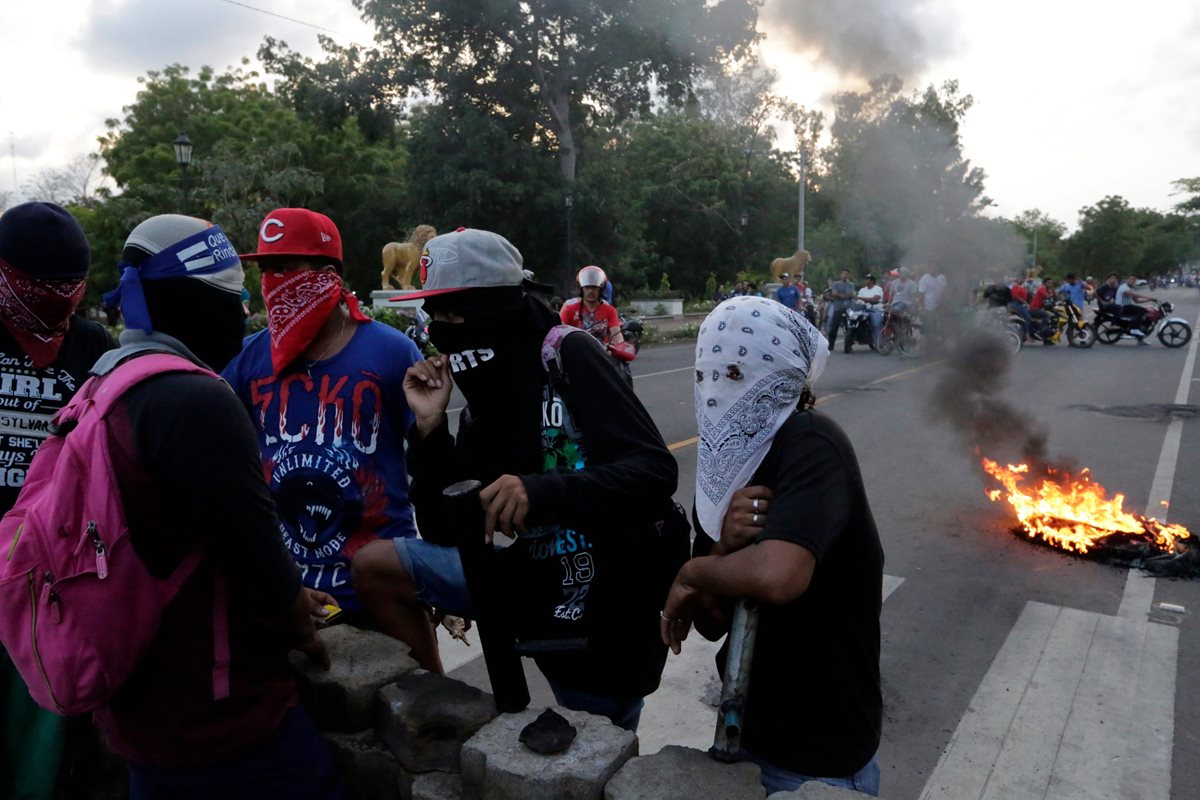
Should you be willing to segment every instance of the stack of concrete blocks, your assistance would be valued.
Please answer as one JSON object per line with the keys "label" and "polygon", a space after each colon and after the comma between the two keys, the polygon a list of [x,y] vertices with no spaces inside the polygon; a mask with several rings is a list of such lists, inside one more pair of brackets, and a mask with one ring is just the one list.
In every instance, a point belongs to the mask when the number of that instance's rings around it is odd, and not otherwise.
{"label": "stack of concrete blocks", "polygon": [[415,782],[424,775],[432,775],[430,783],[459,770],[462,744],[497,714],[492,696],[466,684],[421,670],[410,656],[408,646],[388,636],[343,625],[330,628],[319,633],[329,651],[333,668],[326,673],[294,653],[294,664],[299,674],[302,700],[332,746],[339,766],[357,800],[411,800]]}
{"label": "stack of concrete blocks", "polygon": [[[676,800],[711,797],[726,800],[763,800],[759,767],[749,763],[721,764],[699,750],[669,746],[653,756],[638,757],[638,738],[602,717],[555,707],[578,731],[568,749],[556,755],[540,755],[519,742],[520,732],[542,712],[541,707],[498,716],[492,696],[459,681],[420,670],[405,645],[385,635],[341,625],[319,633],[331,655],[332,669],[326,673],[293,653],[293,663],[300,677],[301,700],[325,733],[356,800]],[[782,800],[852,800],[865,795],[808,783],[798,792],[773,796]]]}

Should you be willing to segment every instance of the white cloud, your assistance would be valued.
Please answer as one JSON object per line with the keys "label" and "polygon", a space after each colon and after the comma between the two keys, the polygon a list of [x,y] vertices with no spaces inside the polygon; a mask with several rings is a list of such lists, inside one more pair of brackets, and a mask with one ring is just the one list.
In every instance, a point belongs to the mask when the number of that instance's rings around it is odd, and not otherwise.
{"label": "white cloud", "polygon": [[[307,55],[319,55],[317,29],[217,0],[59,0],[36,3],[0,2],[0,29],[5,35],[0,54],[0,174],[0,191],[13,189],[13,166],[21,183],[41,169],[62,165],[77,155],[95,151],[106,119],[121,116],[122,108],[136,99],[138,76],[176,62],[197,68],[205,64],[220,69],[237,64],[244,55],[253,58],[265,35],[280,38]],[[335,41],[371,44],[371,29],[362,23],[350,0],[249,0],[248,4],[336,31]],[[10,156],[10,132],[18,147],[15,162]]]}

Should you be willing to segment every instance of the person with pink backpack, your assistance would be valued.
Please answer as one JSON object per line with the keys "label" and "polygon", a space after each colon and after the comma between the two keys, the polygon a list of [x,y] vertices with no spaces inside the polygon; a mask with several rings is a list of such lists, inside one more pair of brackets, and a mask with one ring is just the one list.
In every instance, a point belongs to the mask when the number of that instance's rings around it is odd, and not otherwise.
{"label": "person with pink backpack", "polygon": [[73,402],[59,413],[14,509],[0,523],[0,542],[10,557],[0,564],[0,601],[13,612],[0,623],[1,638],[39,703],[63,714],[91,710],[112,751],[129,763],[130,798],[340,798],[346,796],[328,747],[299,703],[287,655],[294,647],[327,666],[329,657],[315,635],[312,616],[329,597],[303,590],[296,567],[278,538],[274,508],[262,474],[254,428],[239,400],[216,374],[241,348],[243,271],[236,250],[219,227],[197,218],[162,214],[137,225],[124,244],[120,287],[105,299],[119,305],[127,323],[118,348],[100,359]]}
{"label": "person with pink backpack", "polygon": [[[117,345],[104,327],[74,314],[84,294],[91,259],[89,243],[77,221],[64,209],[52,203],[34,202],[11,207],[0,220],[0,410],[0,514],[14,507],[35,453],[47,436],[51,419],[72,397],[99,356]],[[0,647],[0,797],[16,800],[49,800],[54,794],[68,737],[68,720],[38,707],[6,651]]]}

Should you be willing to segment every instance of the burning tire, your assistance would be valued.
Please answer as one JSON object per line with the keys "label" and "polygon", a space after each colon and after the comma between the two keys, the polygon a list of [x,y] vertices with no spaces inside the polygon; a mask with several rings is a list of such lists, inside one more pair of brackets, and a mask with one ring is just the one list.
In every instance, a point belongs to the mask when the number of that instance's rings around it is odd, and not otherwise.
{"label": "burning tire", "polygon": [[1184,346],[1190,341],[1192,334],[1190,327],[1186,323],[1176,320],[1165,323],[1158,333],[1158,338],[1163,345],[1170,348],[1176,348]]}
{"label": "burning tire", "polygon": [[1120,328],[1108,320],[1104,320],[1095,324],[1094,329],[1095,339],[1101,343],[1109,345],[1117,343],[1121,339],[1122,333]]}

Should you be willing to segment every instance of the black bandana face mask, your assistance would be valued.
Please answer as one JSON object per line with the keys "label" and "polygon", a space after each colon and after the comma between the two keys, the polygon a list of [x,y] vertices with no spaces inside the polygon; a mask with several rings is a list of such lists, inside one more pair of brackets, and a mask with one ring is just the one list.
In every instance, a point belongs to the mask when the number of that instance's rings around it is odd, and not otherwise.
{"label": "black bandana face mask", "polygon": [[429,337],[441,354],[448,358],[452,378],[471,406],[477,409],[491,405],[488,395],[501,392],[514,361],[515,338],[497,326],[468,322],[456,323],[433,321],[429,323]]}

